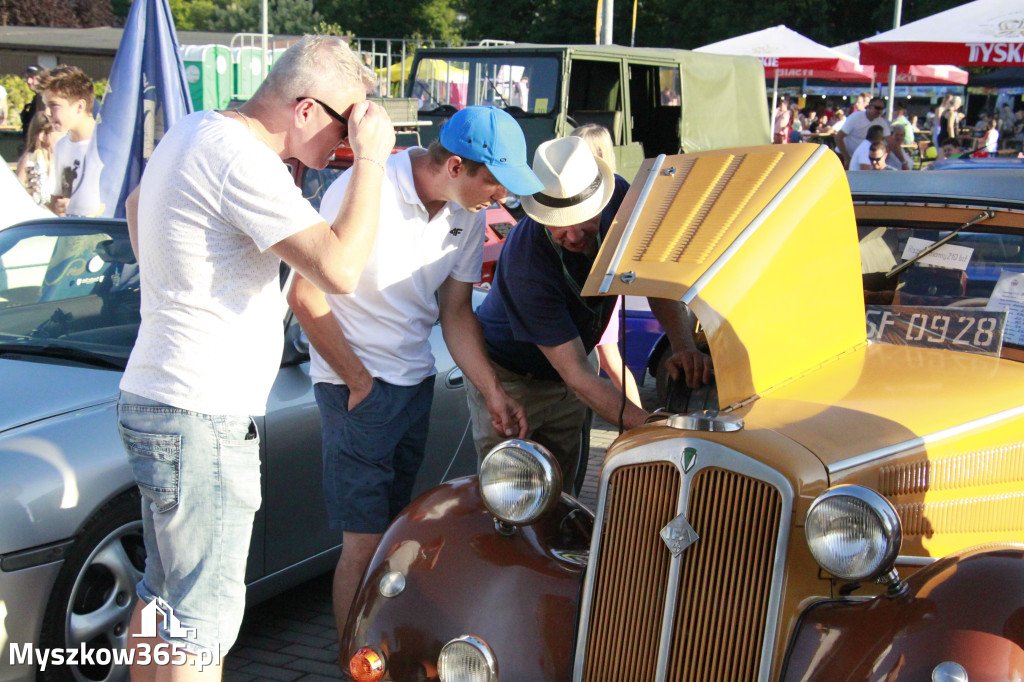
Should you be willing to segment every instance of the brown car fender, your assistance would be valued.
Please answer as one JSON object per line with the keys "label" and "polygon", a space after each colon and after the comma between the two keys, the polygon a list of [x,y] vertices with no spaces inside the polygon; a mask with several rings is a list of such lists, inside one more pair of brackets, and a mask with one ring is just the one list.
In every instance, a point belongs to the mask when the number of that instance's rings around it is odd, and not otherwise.
{"label": "brown car fender", "polygon": [[1003,682],[1024,677],[1024,548],[1018,545],[985,545],[945,557],[907,578],[907,594],[893,599],[883,595],[871,599],[818,602],[804,613],[787,658],[782,680],[861,680],[880,681],[948,679],[931,677],[937,665],[953,663],[963,667],[970,682]]}
{"label": "brown car fender", "polygon": [[[561,682],[569,678],[579,598],[593,523],[592,513],[571,497],[563,495],[556,509],[534,525],[515,528],[511,533],[500,533],[481,499],[476,476],[457,479],[434,488],[413,501],[391,524],[368,568],[349,621],[342,651],[348,658],[362,646],[370,646],[386,657],[389,680],[436,680],[436,666],[441,647],[456,636],[470,634],[486,641],[497,658],[501,679]],[[381,580],[388,574],[400,573],[404,578],[405,588],[394,597],[381,596]]]}

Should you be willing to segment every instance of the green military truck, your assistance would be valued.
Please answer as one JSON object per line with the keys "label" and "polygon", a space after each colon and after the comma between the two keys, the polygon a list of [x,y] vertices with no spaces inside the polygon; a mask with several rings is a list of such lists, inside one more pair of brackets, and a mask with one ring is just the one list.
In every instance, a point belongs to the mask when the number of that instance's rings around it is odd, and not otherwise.
{"label": "green military truck", "polygon": [[645,157],[769,143],[770,135],[763,67],[757,59],[696,53],[680,49],[623,47],[614,45],[566,45],[510,44],[497,46],[419,49],[415,56],[404,94],[417,100],[421,139],[424,145],[437,136],[440,125],[458,109],[469,105],[486,104],[501,107],[518,119],[526,134],[530,159],[536,146],[546,140],[566,135],[576,126],[595,122],[608,128],[614,140],[618,172],[631,181]]}

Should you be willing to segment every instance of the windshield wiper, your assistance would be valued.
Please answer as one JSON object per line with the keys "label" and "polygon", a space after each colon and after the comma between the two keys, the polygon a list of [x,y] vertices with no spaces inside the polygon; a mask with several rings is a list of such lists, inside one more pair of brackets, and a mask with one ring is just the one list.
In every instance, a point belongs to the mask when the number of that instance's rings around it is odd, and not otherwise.
{"label": "windshield wiper", "polygon": [[126,365],[126,361],[106,355],[92,352],[73,347],[54,345],[26,345],[14,343],[2,343],[0,347],[0,356],[13,355],[22,355],[36,357],[42,357],[69,360],[101,368],[124,370]]}
{"label": "windshield wiper", "polygon": [[948,234],[922,250],[908,260],[889,271],[884,277],[891,278],[905,270],[925,256],[933,252],[956,237],[962,230],[994,217],[996,212],[991,209],[986,209],[964,224],[956,228]]}

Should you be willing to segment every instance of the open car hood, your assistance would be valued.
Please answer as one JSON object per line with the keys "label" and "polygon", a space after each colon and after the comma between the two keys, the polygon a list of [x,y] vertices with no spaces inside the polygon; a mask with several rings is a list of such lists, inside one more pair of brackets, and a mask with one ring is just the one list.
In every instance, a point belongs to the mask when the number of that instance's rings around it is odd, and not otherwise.
{"label": "open car hood", "polygon": [[699,318],[706,332],[715,367],[720,405],[725,409],[738,406],[867,342],[857,231],[848,183],[839,158],[820,145],[797,144],[761,146],[661,157],[645,161],[615,219],[584,288],[583,295],[623,294],[661,297],[685,301]]}

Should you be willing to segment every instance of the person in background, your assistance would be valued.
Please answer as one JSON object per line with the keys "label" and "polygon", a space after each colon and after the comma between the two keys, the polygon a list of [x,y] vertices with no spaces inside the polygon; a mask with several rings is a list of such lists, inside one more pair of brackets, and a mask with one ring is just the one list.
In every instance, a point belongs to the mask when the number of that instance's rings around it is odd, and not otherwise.
{"label": "person in background", "polygon": [[947,139],[943,144],[939,146],[938,151],[936,156],[936,160],[955,158],[959,158],[961,155],[961,151],[957,140],[953,139]]}
{"label": "person in background", "polygon": [[891,131],[889,124],[882,114],[884,107],[884,100],[880,97],[871,98],[866,108],[847,117],[846,122],[836,136],[837,149],[847,168],[856,169],[852,164],[851,156],[866,138],[868,129],[875,125],[880,125],[883,129],[883,137],[888,137]]}
{"label": "person in background", "polygon": [[911,170],[911,165],[909,155],[903,147],[905,140],[905,127],[901,126],[894,126],[892,130],[892,135],[886,139],[887,147],[887,155],[886,162],[893,170]]}
{"label": "person in background", "polygon": [[866,138],[852,154],[849,165],[849,170],[871,170],[872,166],[869,156],[871,146],[876,142],[885,140],[884,128],[880,125],[876,124],[869,127],[866,134]]}
{"label": "person in background", "polygon": [[39,93],[39,81],[48,75],[48,71],[36,65],[29,65],[26,69],[24,76],[26,82],[31,91],[34,93],[32,98],[25,106],[20,114],[23,132],[26,136],[26,144],[28,141],[28,128],[30,123],[37,112],[42,107],[41,96]]}
{"label": "person in background", "polygon": [[976,140],[976,149],[984,150],[988,156],[997,156],[999,147],[999,138],[998,119],[992,118],[986,122],[986,128],[981,137]]}
{"label": "person in background", "polygon": [[862,91],[858,95],[853,103],[847,111],[847,117],[855,113],[866,110],[868,104],[872,98],[870,93],[866,91]]}
{"label": "person in background", "polygon": [[[627,398],[637,405],[641,405],[638,387],[631,370],[625,366],[618,347],[623,297],[616,297],[616,303],[607,327],[596,347],[600,368],[611,380],[616,389],[625,392]],[[586,141],[595,156],[606,161],[614,174],[616,170],[615,158],[610,133],[606,128],[597,124],[586,124],[573,130],[570,135],[579,137]]]}
{"label": "person in background", "polygon": [[65,134],[57,143],[54,150],[56,185],[49,207],[58,216],[98,216],[104,207],[99,194],[99,180],[101,163],[94,147],[90,150],[90,143],[95,127],[93,115],[94,93],[92,82],[77,66],[59,66],[40,81],[39,87],[45,112],[56,132]]}
{"label": "person in background", "polygon": [[33,118],[29,125],[28,136],[28,144],[17,165],[17,176],[37,204],[47,206],[56,187],[56,179],[53,149],[62,135],[54,129],[44,113],[40,110]]}
{"label": "person in background", "polygon": [[864,170],[895,170],[890,166],[886,162],[888,152],[886,143],[883,139],[870,143],[868,158],[869,160],[869,166]]}
{"label": "person in background", "polygon": [[788,137],[791,123],[790,116],[789,101],[787,96],[783,95],[779,99],[775,113],[773,140],[775,144],[785,144],[789,141]]}
{"label": "person in background", "polygon": [[894,110],[895,117],[891,125],[893,133],[898,128],[902,128],[904,133],[903,137],[905,141],[914,142],[914,127],[907,115],[906,106],[901,104],[896,106]]}
{"label": "person in background", "polygon": [[962,104],[962,99],[958,96],[953,96],[948,105],[940,115],[939,120],[938,143],[940,147],[948,139],[954,139],[958,140],[961,115],[960,108]]}

